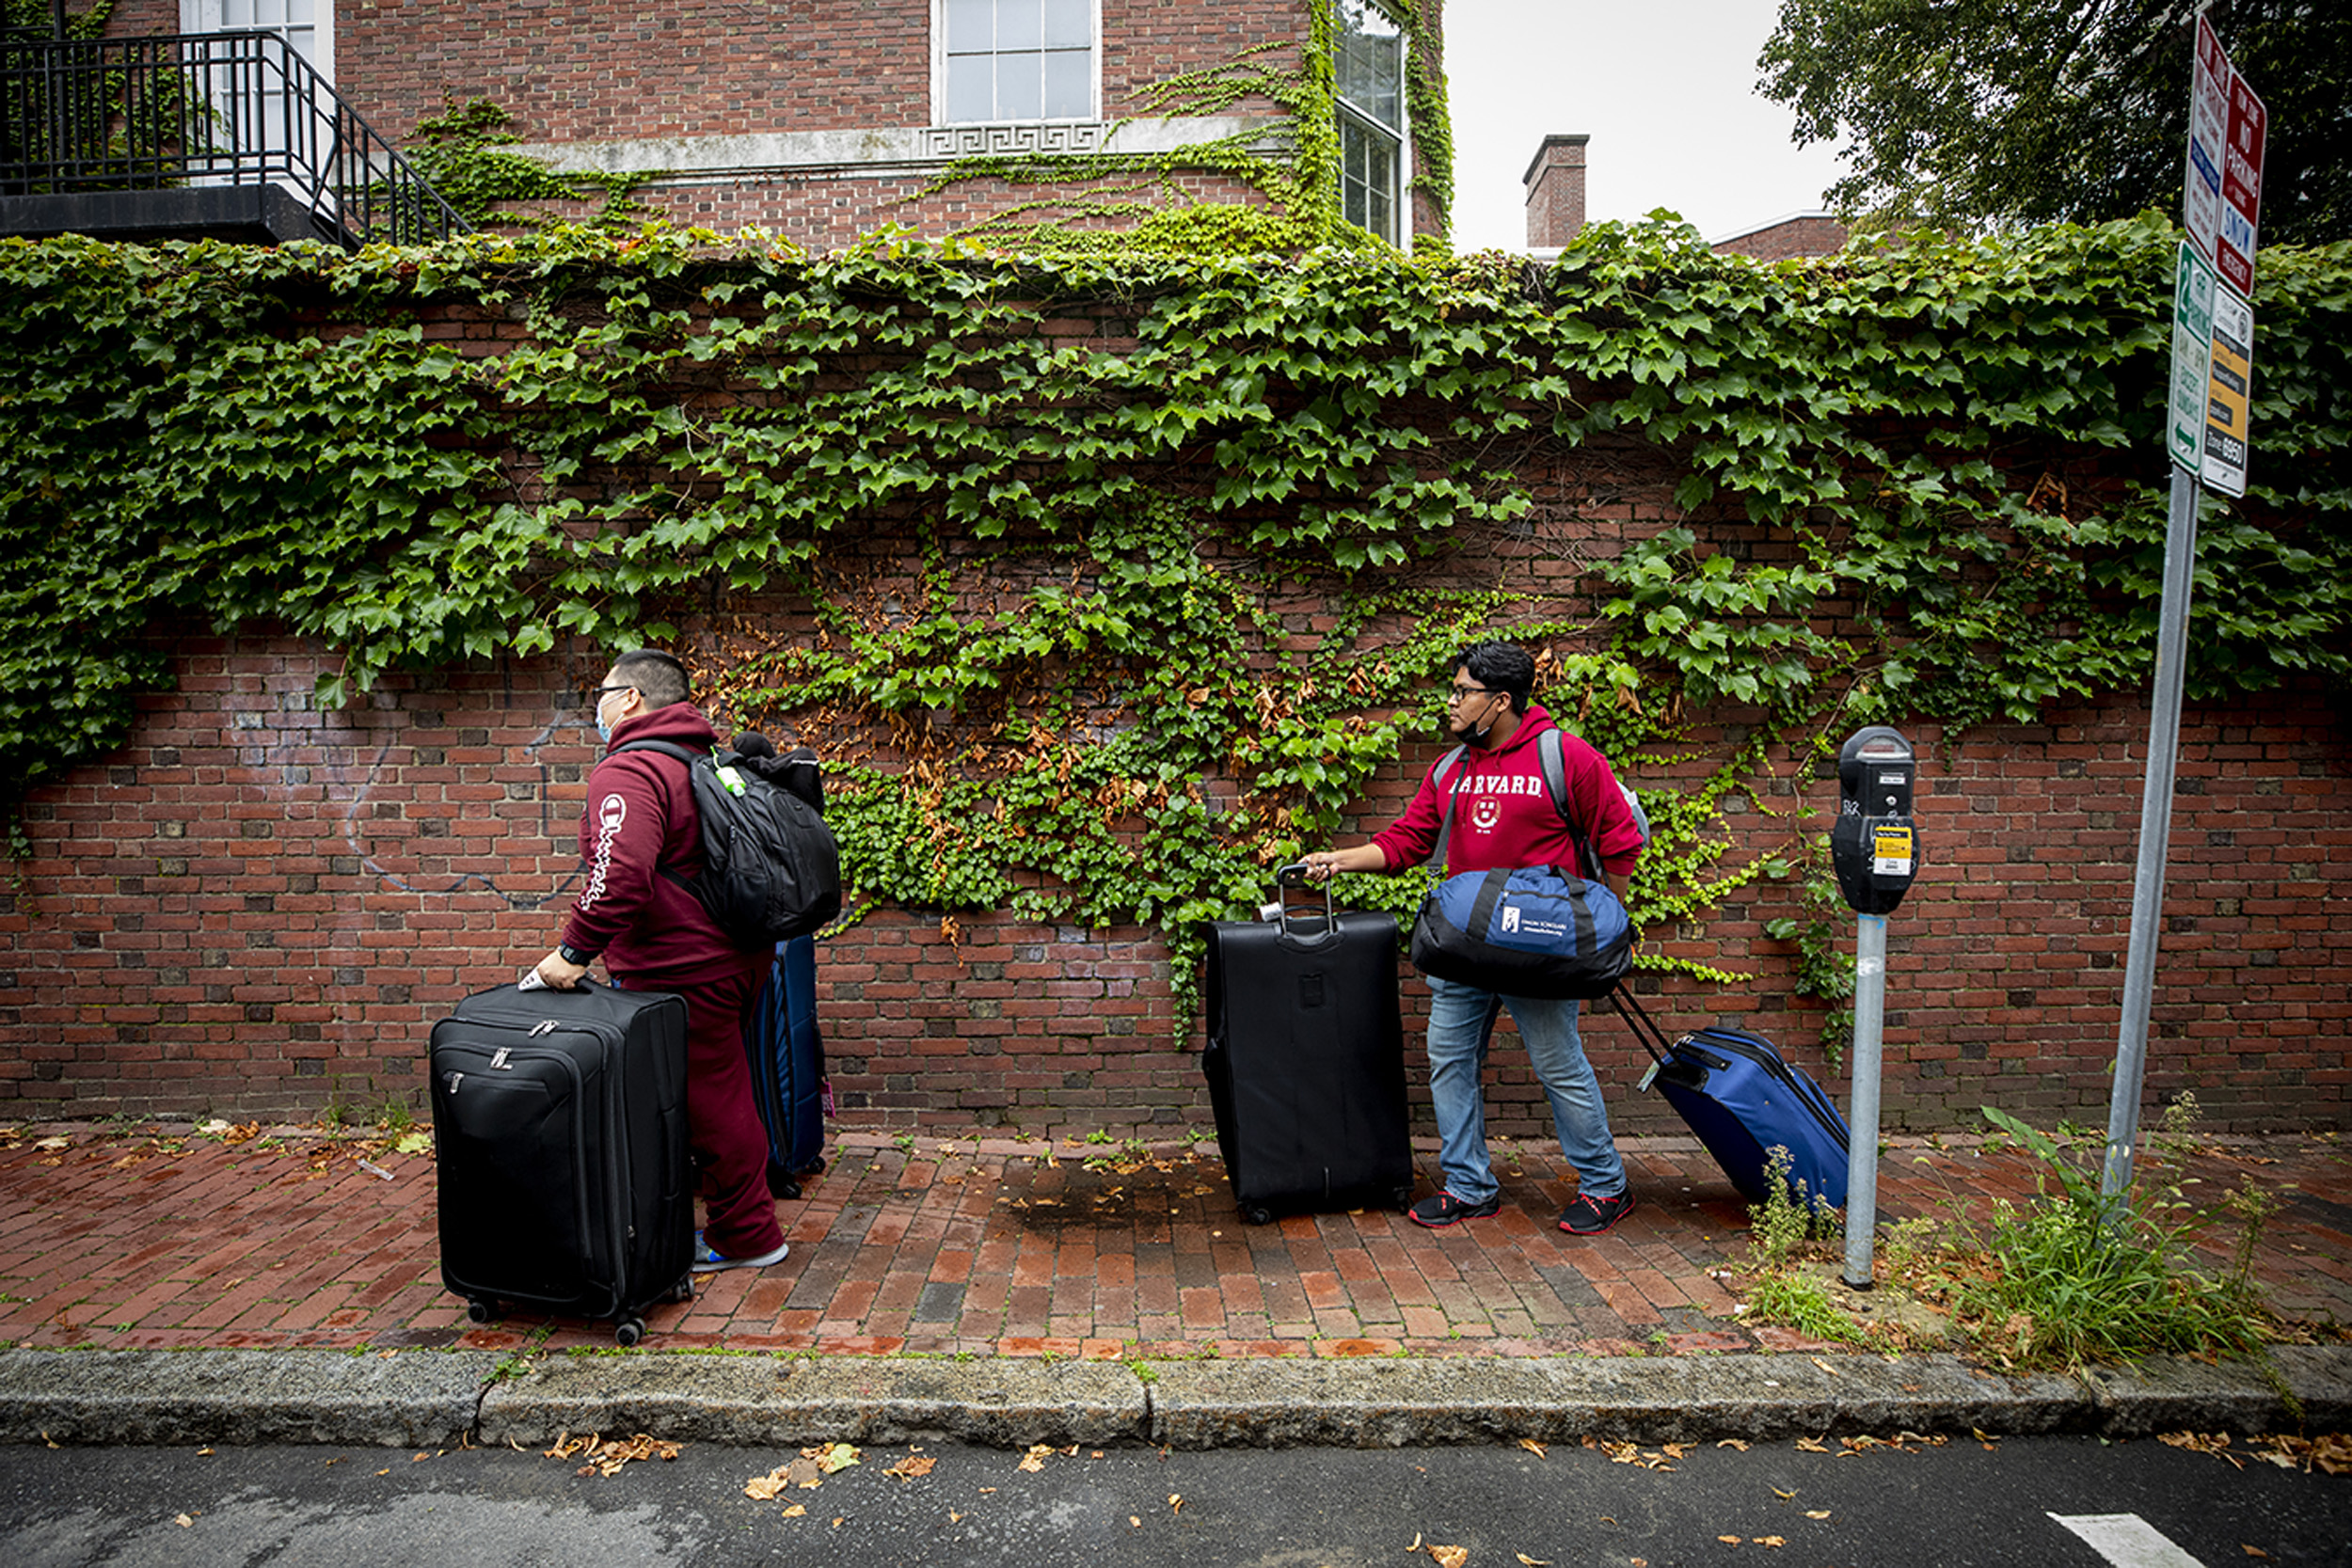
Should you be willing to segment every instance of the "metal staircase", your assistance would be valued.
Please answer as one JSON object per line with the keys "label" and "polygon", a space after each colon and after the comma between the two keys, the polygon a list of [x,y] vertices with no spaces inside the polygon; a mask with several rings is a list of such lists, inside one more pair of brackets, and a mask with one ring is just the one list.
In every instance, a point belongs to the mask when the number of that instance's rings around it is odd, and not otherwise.
{"label": "metal staircase", "polygon": [[370,129],[282,35],[269,30],[90,40],[16,31],[0,35],[0,235],[36,237],[68,232],[141,240],[204,236],[271,243],[312,238],[352,248],[370,243],[422,244],[470,229],[388,142]]}

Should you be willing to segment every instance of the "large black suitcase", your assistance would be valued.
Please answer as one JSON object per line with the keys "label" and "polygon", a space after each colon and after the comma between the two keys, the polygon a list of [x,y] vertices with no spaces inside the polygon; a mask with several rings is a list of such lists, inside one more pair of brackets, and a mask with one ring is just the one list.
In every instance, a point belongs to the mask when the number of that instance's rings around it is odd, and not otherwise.
{"label": "large black suitcase", "polygon": [[1304,868],[1290,865],[1282,870],[1279,919],[1252,923],[1216,923],[1209,928],[1205,1069],[1226,1171],[1242,1217],[1263,1224],[1279,1211],[1341,1209],[1367,1202],[1405,1205],[1413,1181],[1397,988],[1398,924],[1384,913],[1333,913],[1327,891],[1320,912],[1289,907],[1289,890],[1299,885]]}
{"label": "large black suitcase", "polygon": [[803,1196],[800,1179],[824,1170],[825,1075],[821,1034],[816,1008],[816,942],[810,935],[777,942],[768,979],[747,1020],[744,1039],[755,1102],[769,1136],[767,1184],[773,1196],[794,1200]]}
{"label": "large black suitcase", "polygon": [[503,987],[469,997],[431,1031],[430,1073],[438,1175],[438,1218],[444,1284],[467,1298],[473,1322],[490,1322],[508,1302],[614,1322],[619,1344],[635,1344],[644,1333],[640,1311],[651,1303],[691,1299],[692,1190],[687,1142],[686,1006],[682,998],[585,983],[577,991]]}
{"label": "large black suitcase", "polygon": [[1770,1174],[1775,1149],[1786,1149],[1792,1201],[1808,1210],[1818,1201],[1842,1208],[1848,1196],[1850,1130],[1832,1099],[1804,1070],[1786,1061],[1769,1039],[1741,1031],[1710,1027],[1679,1036],[1671,1042],[1628,990],[1620,987],[1610,999],[1654,1060],[1639,1086],[1658,1089],[1703,1142],[1740,1194],[1753,1203],[1764,1203],[1772,1184]]}

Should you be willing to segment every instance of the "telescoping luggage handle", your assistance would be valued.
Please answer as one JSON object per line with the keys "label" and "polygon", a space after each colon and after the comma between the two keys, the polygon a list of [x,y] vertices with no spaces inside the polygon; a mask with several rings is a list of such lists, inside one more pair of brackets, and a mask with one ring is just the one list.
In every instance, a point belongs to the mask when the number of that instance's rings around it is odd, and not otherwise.
{"label": "telescoping luggage handle", "polygon": [[1609,992],[1608,1000],[1652,1058],[1653,1067],[1645,1072],[1638,1086],[1642,1090],[1646,1090],[1658,1072],[1666,1063],[1666,1053],[1670,1049],[1662,1031],[1639,1005],[1627,986],[1620,984]]}
{"label": "telescoping luggage handle", "polygon": [[[1320,928],[1300,934],[1293,931],[1293,908],[1288,895],[1291,891],[1310,886],[1306,863],[1300,862],[1283,865],[1277,870],[1277,897],[1272,907],[1283,939],[1307,943],[1319,943],[1336,939],[1336,924],[1329,881],[1322,883],[1323,905]],[[1302,917],[1301,924],[1311,917]]]}

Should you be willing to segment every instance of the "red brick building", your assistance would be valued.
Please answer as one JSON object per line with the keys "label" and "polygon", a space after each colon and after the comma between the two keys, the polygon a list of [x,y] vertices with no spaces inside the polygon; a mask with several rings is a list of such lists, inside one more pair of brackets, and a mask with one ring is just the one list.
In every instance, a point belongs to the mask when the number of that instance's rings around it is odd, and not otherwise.
{"label": "red brick building", "polygon": [[544,188],[493,205],[492,218],[586,217],[621,191],[645,214],[726,230],[755,225],[818,252],[843,246],[889,225],[933,237],[978,229],[1001,237],[1038,228],[1128,230],[1198,207],[1258,209],[1264,217],[1338,218],[1402,245],[1443,229],[1443,174],[1422,166],[1414,117],[1442,119],[1439,0],[801,0],[772,8],[692,0],[652,13],[602,1],[556,12],[532,0],[126,0],[105,24],[109,40],[266,29],[278,34],[376,134],[413,155],[421,125],[456,106],[489,103],[509,117],[516,151],[580,182],[579,198],[548,198]]}

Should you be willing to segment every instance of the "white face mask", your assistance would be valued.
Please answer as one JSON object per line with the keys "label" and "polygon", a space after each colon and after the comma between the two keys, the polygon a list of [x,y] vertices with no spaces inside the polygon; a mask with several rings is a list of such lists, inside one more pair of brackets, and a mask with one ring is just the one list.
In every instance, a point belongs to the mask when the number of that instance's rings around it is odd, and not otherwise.
{"label": "white face mask", "polygon": [[612,725],[604,719],[601,705],[596,713],[596,726],[601,742],[609,744],[612,735]]}

